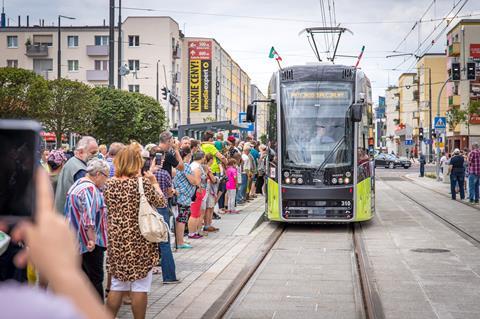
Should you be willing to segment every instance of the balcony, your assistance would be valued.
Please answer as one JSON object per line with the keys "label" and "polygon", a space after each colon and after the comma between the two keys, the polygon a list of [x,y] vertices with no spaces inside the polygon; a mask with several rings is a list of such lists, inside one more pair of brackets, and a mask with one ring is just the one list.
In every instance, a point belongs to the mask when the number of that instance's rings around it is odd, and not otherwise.
{"label": "balcony", "polygon": [[456,106],[460,106],[461,102],[461,96],[459,95],[452,95],[454,96],[449,96],[449,107]]}
{"label": "balcony", "polygon": [[176,74],[175,72],[173,79],[175,83],[181,83],[181,74],[182,73],[178,72]]}
{"label": "balcony", "polygon": [[180,59],[181,57],[181,47],[177,44],[175,48],[173,49],[172,56],[175,59]]}
{"label": "balcony", "polygon": [[419,101],[419,92],[418,90],[414,90],[413,93],[413,101]]}
{"label": "balcony", "polygon": [[87,45],[87,55],[90,56],[108,56],[109,54],[109,46],[107,45]]}
{"label": "balcony", "polygon": [[108,81],[109,77],[109,73],[108,70],[87,70],[87,81]]}
{"label": "balcony", "polygon": [[460,42],[453,42],[448,48],[448,56],[451,57],[458,57],[460,54]]}
{"label": "balcony", "polygon": [[26,52],[25,54],[29,57],[47,57],[49,53],[48,51],[48,47],[47,45],[39,44],[35,44],[33,45],[26,45]]}

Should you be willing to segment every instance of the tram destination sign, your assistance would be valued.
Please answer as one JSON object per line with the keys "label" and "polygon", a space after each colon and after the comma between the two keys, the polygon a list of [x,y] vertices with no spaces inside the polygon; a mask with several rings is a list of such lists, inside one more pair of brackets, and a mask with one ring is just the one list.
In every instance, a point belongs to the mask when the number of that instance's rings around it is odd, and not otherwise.
{"label": "tram destination sign", "polygon": [[297,92],[292,92],[290,96],[293,98],[300,99],[329,99],[327,100],[334,99],[347,99],[349,95],[348,96],[348,92],[344,91],[295,91]]}
{"label": "tram destination sign", "polygon": [[207,40],[201,41],[188,41],[189,65],[188,93],[189,103],[189,108],[190,112],[212,112],[212,82],[211,73],[212,65],[212,42]]}

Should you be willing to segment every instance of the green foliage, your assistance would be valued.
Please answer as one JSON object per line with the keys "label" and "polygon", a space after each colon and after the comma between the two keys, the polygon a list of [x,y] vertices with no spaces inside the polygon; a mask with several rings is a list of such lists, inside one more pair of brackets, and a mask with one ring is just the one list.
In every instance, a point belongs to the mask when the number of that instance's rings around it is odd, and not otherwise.
{"label": "green foliage", "polygon": [[264,134],[262,134],[259,138],[261,142],[261,143],[266,145],[267,143],[267,136],[264,132]]}
{"label": "green foliage", "polygon": [[133,93],[125,91],[108,88],[95,88],[94,91],[99,98],[99,102],[95,110],[95,116],[92,127],[93,128],[92,135],[96,137],[101,143],[120,142],[128,143],[131,140],[136,140],[141,143],[147,143],[157,141],[160,132],[165,129],[166,123],[164,111],[160,104],[152,98],[139,93]]}
{"label": "green foliage", "polygon": [[480,101],[471,101],[468,108],[468,114],[471,115],[480,115]]}
{"label": "green foliage", "polygon": [[466,121],[468,117],[468,113],[457,108],[453,108],[446,112],[447,122],[451,130],[453,130],[457,125],[462,123]]}
{"label": "green foliage", "polygon": [[41,115],[44,114],[44,109],[49,105],[50,96],[47,84],[48,82],[40,76],[31,71],[17,68],[0,68],[0,118],[33,118],[41,120]]}
{"label": "green foliage", "polygon": [[61,144],[61,135],[75,132],[82,135],[89,134],[92,129],[94,110],[98,101],[92,89],[87,85],[80,82],[61,78],[47,83],[52,96],[51,101],[41,117],[44,125],[47,130],[56,133],[57,145]]}

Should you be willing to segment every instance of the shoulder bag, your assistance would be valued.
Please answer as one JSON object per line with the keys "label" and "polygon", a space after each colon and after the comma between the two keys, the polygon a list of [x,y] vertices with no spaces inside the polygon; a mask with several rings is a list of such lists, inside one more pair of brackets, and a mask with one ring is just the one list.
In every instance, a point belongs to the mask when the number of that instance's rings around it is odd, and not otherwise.
{"label": "shoulder bag", "polygon": [[140,198],[139,212],[138,219],[140,231],[142,235],[147,241],[155,243],[164,242],[168,242],[168,227],[163,218],[149,203],[144,193],[143,182],[142,177],[138,178]]}

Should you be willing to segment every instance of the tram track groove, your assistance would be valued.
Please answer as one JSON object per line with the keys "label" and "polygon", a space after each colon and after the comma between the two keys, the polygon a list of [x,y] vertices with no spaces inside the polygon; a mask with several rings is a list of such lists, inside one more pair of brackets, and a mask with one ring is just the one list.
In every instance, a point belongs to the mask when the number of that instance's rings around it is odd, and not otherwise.
{"label": "tram track groove", "polygon": [[[380,178],[379,180],[398,192],[420,207],[426,212],[435,217],[443,224],[474,245],[475,247],[480,248],[480,240],[474,236],[470,234],[459,226],[439,214],[433,210],[429,208],[418,200],[402,191],[399,187],[392,185],[392,183],[385,181]],[[417,186],[431,191],[439,194],[444,195],[439,192],[427,188],[417,183],[413,183]],[[462,202],[458,202],[470,207],[477,209],[477,208]],[[412,181],[405,177],[399,177],[406,181]]]}

